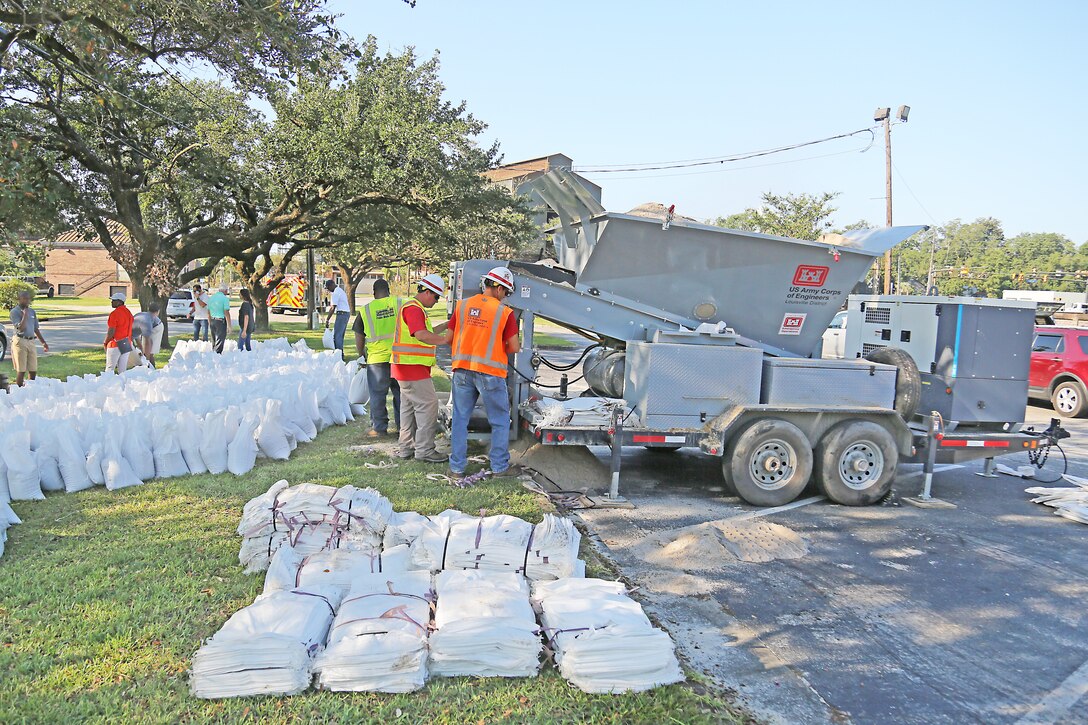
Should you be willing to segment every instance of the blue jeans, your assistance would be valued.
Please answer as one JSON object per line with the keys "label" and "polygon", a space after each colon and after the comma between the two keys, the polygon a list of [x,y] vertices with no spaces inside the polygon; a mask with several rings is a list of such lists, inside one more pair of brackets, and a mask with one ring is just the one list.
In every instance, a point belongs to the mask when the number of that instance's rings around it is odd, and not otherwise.
{"label": "blue jeans", "polygon": [[500,473],[509,468],[510,404],[506,379],[473,371],[457,369],[453,372],[452,390],[453,408],[451,439],[450,470],[463,474],[467,464],[468,424],[478,398],[482,398],[491,430],[489,459],[492,472]]}
{"label": "blue jeans", "polygon": [[334,347],[343,353],[344,347],[344,339],[350,315],[348,311],[337,311],[335,314],[334,326],[333,330],[334,336]]}
{"label": "blue jeans", "polygon": [[400,423],[400,388],[398,382],[391,378],[391,365],[388,361],[383,363],[368,363],[366,368],[369,396],[369,406],[372,428],[380,434],[388,434],[389,418],[386,402],[387,396],[391,391],[395,421],[399,429]]}
{"label": "blue jeans", "polygon": [[248,331],[243,333],[240,329],[237,345],[237,349],[240,350],[251,351],[251,332]]}
{"label": "blue jeans", "polygon": [[194,329],[193,340],[196,341],[200,340],[201,334],[201,328],[203,328],[203,341],[209,341],[209,331],[210,327],[208,319],[194,319],[193,323]]}

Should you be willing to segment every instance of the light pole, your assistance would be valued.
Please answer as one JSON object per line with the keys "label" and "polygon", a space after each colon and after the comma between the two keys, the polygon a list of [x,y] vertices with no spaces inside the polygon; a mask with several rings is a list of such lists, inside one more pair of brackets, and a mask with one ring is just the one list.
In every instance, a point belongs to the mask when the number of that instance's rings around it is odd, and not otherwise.
{"label": "light pole", "polygon": [[[886,226],[891,227],[893,223],[892,178],[891,133],[892,122],[890,108],[877,108],[874,114],[874,121],[883,122],[884,130],[886,154]],[[883,290],[884,294],[891,294],[891,249],[885,251]],[[907,122],[910,110],[910,106],[900,105],[897,111],[896,118],[901,122]]]}

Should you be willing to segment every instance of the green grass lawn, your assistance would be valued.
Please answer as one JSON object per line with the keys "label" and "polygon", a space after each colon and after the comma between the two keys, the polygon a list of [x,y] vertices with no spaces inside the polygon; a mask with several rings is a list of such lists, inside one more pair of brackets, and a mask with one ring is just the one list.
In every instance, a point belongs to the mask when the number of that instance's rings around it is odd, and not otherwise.
{"label": "green grass lawn", "polygon": [[[10,529],[7,554],[0,560],[0,722],[285,722],[393,722],[417,723],[508,722],[651,723],[740,722],[729,706],[697,685],[672,685],[641,694],[609,696],[587,695],[571,687],[548,665],[539,677],[514,679],[435,678],[420,692],[403,695],[311,692],[299,696],[202,701],[189,696],[187,674],[192,653],[233,613],[251,602],[261,589],[264,575],[244,576],[236,558],[240,540],[235,531],[243,504],[278,480],[375,486],[390,498],[397,509],[436,513],[446,508],[512,514],[536,523],[549,504],[512,481],[489,482],[464,490],[429,481],[425,475],[440,468],[412,462],[391,470],[365,469],[363,457],[345,448],[361,440],[365,422],[325,431],[316,442],[301,446],[289,462],[260,461],[247,476],[206,475],[159,481],[113,493],[100,488],[75,494],[51,494],[45,501],[16,503],[14,507],[25,523]],[[591,556],[591,575],[603,569]]]}
{"label": "green grass lawn", "polygon": [[[83,297],[57,297],[49,298],[42,296],[38,296],[33,299],[32,305],[42,321],[64,317],[86,316],[107,314],[111,304],[109,298]],[[134,313],[139,311],[139,300],[131,299],[126,304]]]}

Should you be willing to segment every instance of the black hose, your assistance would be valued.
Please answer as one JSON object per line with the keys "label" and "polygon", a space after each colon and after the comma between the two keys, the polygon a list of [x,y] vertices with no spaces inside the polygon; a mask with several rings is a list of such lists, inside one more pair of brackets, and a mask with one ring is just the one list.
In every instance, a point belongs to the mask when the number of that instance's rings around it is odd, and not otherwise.
{"label": "black hose", "polygon": [[585,358],[591,350],[603,345],[600,343],[594,343],[584,349],[578,359],[568,365],[561,365],[553,363],[549,361],[537,352],[537,358],[547,367],[555,371],[562,372],[566,372],[573,369],[583,362]]}

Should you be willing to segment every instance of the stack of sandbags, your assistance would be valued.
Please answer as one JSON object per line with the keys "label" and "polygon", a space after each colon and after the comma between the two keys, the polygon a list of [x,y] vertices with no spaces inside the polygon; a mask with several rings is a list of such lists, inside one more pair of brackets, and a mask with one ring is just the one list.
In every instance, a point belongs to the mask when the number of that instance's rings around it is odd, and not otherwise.
{"label": "stack of sandbags", "polygon": [[474,518],[448,518],[424,527],[411,544],[412,567],[437,571],[457,569],[474,569],[525,574],[532,580],[573,576],[585,571],[578,561],[579,533],[570,520],[546,513],[543,521],[535,526],[519,518],[503,515]]}
{"label": "stack of sandbags", "polygon": [[324,644],[339,601],[339,594],[333,590],[293,590],[274,592],[260,596],[252,605],[235,613],[217,633],[202,646],[194,656],[190,676],[190,688],[195,697],[216,698],[274,694],[294,694],[305,690],[311,682],[312,657]]}
{"label": "stack of sandbags", "polygon": [[344,600],[332,625],[326,648],[317,658],[314,666],[320,688],[339,691],[409,692],[421,688],[427,677],[427,636],[429,629],[431,604],[434,600],[430,572],[413,571],[388,574],[369,574],[358,577]]}
{"label": "stack of sandbags", "polygon": [[1088,479],[1078,477],[1067,474],[1063,477],[1075,485],[1075,488],[1065,487],[1032,487],[1025,489],[1025,492],[1034,496],[1032,502],[1046,505],[1054,508],[1056,515],[1075,521],[1088,524]]}
{"label": "stack of sandbags", "polygon": [[382,535],[393,510],[390,501],[372,488],[359,488],[349,485],[338,488],[304,482],[292,488],[284,479],[272,485],[267,492],[246,503],[237,531],[243,538],[238,558],[248,574],[266,569],[273,555],[285,542],[303,555],[347,547],[376,553],[381,547]]}
{"label": "stack of sandbags", "polygon": [[272,558],[266,574],[264,592],[296,588],[333,587],[346,594],[357,579],[374,574],[401,572],[408,570],[408,547],[403,545],[384,550],[347,547],[338,549],[323,550],[308,554],[303,553],[288,543],[279,547]]}
{"label": "stack of sandbags", "polygon": [[464,571],[442,571],[434,578],[437,601],[435,616],[435,631],[431,637],[430,670],[435,676],[457,676],[461,675],[515,677],[535,675],[539,668],[539,657],[542,645],[533,610],[529,602],[529,589],[526,579],[519,574],[477,570]]}
{"label": "stack of sandbags", "polygon": [[539,581],[533,584],[533,604],[540,613],[545,635],[555,653],[555,660],[563,677],[584,691],[592,693],[639,691],[684,680],[672,642],[666,633],[653,627],[640,605],[629,597],[622,583],[596,579],[569,578],[550,581]]}

